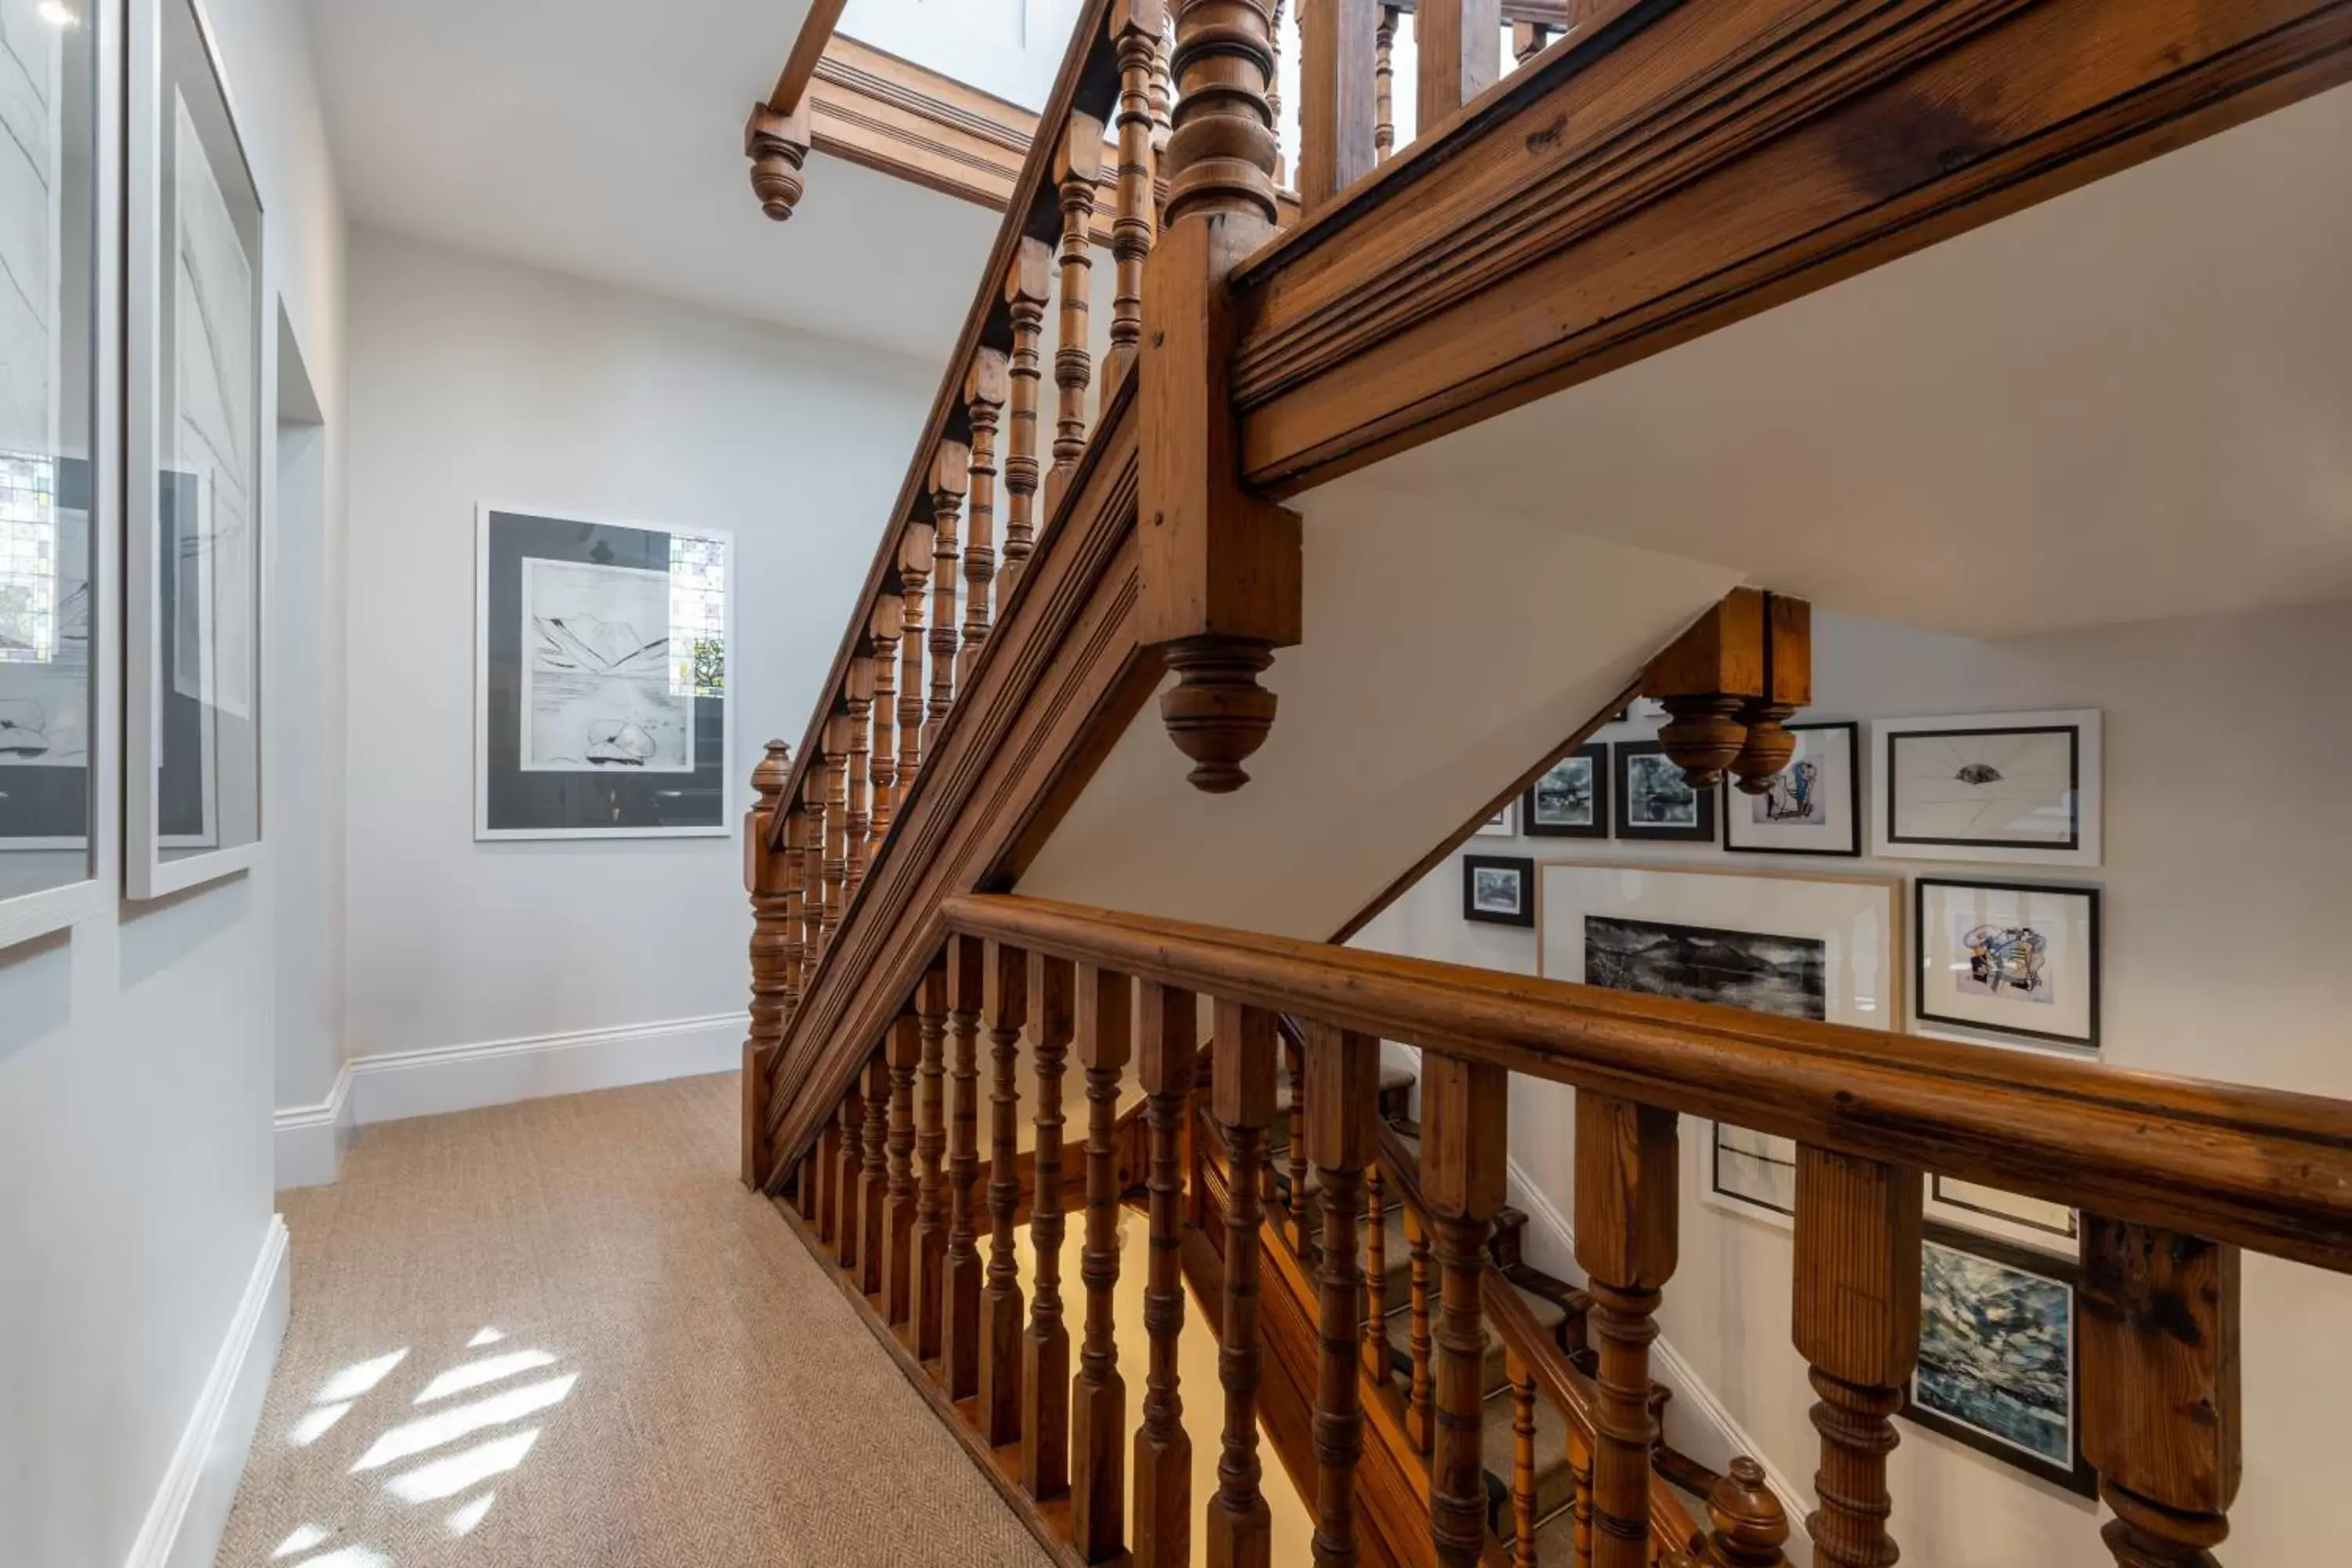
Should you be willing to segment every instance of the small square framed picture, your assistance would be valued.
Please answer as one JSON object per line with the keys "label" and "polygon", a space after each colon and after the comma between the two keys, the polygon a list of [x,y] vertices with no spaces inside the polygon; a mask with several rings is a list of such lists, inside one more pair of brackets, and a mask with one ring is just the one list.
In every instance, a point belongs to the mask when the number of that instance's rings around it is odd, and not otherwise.
{"label": "small square framed picture", "polygon": [[1735,851],[1852,857],[1862,854],[1862,791],[1859,761],[1859,726],[1852,721],[1788,725],[1797,747],[1788,765],[1757,795],[1736,790],[1725,791],[1725,849]]}
{"label": "small square framed picture", "polygon": [[1920,877],[1915,882],[1915,929],[1918,959],[1915,1010],[1917,1020],[2096,1050],[2099,1021],[2099,893],[2089,887],[2018,885]]}
{"label": "small square framed picture", "polygon": [[1517,836],[1519,829],[1517,818],[1518,802],[1516,798],[1506,802],[1487,819],[1475,829],[1475,836],[1509,837]]}
{"label": "small square framed picture", "polygon": [[1552,764],[1525,793],[1519,804],[1522,830],[1530,837],[1608,837],[1611,826],[1609,745],[1596,742],[1584,745]]}
{"label": "small square framed picture", "polygon": [[1472,855],[1464,856],[1464,920],[1532,928],[1535,923],[1533,882],[1535,864],[1531,858]]}
{"label": "small square framed picture", "polygon": [[1654,742],[1618,742],[1612,748],[1614,765],[1616,818],[1614,831],[1619,839],[1713,843],[1716,837],[1717,809],[1715,788],[1696,789],[1685,781],[1682,768],[1666,756],[1663,745]]}
{"label": "small square framed picture", "polygon": [[1873,723],[1873,852],[1878,856],[1943,860],[2097,867],[2101,862],[2102,774],[2101,714],[2087,710],[1884,720]]}

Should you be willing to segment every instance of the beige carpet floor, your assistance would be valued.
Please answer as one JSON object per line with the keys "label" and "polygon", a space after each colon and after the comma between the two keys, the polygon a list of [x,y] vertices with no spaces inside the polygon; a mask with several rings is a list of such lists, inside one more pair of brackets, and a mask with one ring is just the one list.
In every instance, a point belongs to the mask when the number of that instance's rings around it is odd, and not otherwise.
{"label": "beige carpet floor", "polygon": [[363,1128],[337,1185],[280,1194],[293,1246],[293,1316],[218,1563],[228,1568],[544,1568],[1043,1564],[1045,1557],[773,1212],[735,1181],[736,1079],[728,1074]]}

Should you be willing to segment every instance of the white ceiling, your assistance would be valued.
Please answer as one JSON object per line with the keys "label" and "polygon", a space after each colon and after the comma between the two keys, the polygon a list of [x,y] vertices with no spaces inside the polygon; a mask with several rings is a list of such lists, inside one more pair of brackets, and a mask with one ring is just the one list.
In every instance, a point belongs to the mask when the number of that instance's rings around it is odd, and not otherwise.
{"label": "white ceiling", "polygon": [[2341,88],[1366,469],[1346,480],[1423,502],[1435,515],[1501,511],[1569,532],[1736,567],[1754,581],[1852,613],[1983,637],[2352,598],[2352,88]]}
{"label": "white ceiling", "polygon": [[346,203],[353,220],[484,253],[943,362],[970,303],[1000,219],[996,213],[813,153],[805,201],[792,220],[779,226],[760,214],[741,153],[741,127],[751,104],[770,91],[808,6],[801,0],[310,0],[322,89]]}

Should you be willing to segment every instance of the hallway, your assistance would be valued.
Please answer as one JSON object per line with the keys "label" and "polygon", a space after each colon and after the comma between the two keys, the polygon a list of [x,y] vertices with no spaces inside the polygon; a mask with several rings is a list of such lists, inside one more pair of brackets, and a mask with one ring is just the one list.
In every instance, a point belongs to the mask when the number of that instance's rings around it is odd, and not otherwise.
{"label": "hallway", "polygon": [[955,1563],[1035,1564],[1044,1557],[776,1215],[736,1182],[737,1079],[731,1073],[379,1125],[364,1130],[336,1185],[280,1194],[295,1257],[292,1319],[219,1561],[224,1568],[550,1565],[909,1564],[908,1542],[935,1542]]}

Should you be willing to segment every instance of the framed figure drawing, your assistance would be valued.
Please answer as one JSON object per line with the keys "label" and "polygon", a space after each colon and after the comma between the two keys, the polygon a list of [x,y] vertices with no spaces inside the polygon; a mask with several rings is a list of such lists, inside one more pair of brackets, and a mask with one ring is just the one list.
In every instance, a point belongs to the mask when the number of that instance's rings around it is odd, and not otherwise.
{"label": "framed figure drawing", "polygon": [[1655,742],[1624,742],[1611,747],[1615,769],[1615,835],[1619,839],[1712,843],[1716,836],[1716,789],[1696,789],[1685,781],[1681,767],[1666,756],[1663,746]]}
{"label": "framed figure drawing", "polygon": [[1923,877],[1914,880],[1917,962],[1916,1016],[1922,1024],[1956,1026],[2092,1050],[2099,1044],[2099,892],[2088,887],[2032,886]]}
{"label": "framed figure drawing", "polygon": [[1725,847],[1727,850],[1857,858],[1862,852],[1862,798],[1858,725],[1852,722],[1789,724],[1797,746],[1786,769],[1769,780],[1764,793],[1750,795],[1737,789],[1724,790]]}
{"label": "framed figure drawing", "polygon": [[1608,837],[1611,826],[1610,749],[1606,743],[1587,743],[1556,762],[1527,789],[1519,804],[1522,831],[1529,837]]}
{"label": "framed figure drawing", "polygon": [[126,444],[125,879],[131,898],[158,897],[248,868],[260,848],[262,427],[264,215],[208,26],[193,0],[132,0],[128,8],[129,110],[126,124]]}
{"label": "framed figure drawing", "polygon": [[[1896,881],[1558,860],[1539,866],[1538,973],[1548,977],[1775,1015],[1884,1028],[1900,1019],[1899,885]],[[1790,1225],[1794,1214],[1795,1149],[1790,1141],[1723,1123],[1702,1124],[1696,1189],[1716,1206]]]}
{"label": "framed figure drawing", "polygon": [[728,835],[728,651],[731,642],[731,541],[728,535],[484,505],[478,524],[476,837],[482,839]]}
{"label": "framed figure drawing", "polygon": [[1535,925],[1534,861],[1522,858],[1466,855],[1463,858],[1464,879],[1464,920],[1471,921],[1528,927]]}
{"label": "framed figure drawing", "polygon": [[1873,724],[1873,852],[1880,856],[1955,861],[2097,867],[2101,862],[2102,776],[2101,714],[2095,710],[1884,720]]}

